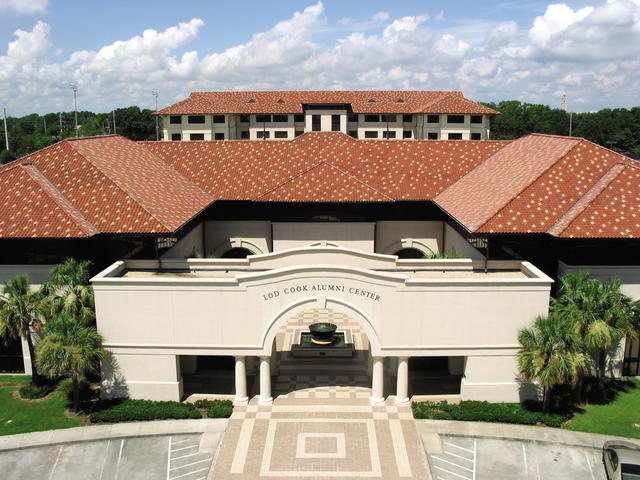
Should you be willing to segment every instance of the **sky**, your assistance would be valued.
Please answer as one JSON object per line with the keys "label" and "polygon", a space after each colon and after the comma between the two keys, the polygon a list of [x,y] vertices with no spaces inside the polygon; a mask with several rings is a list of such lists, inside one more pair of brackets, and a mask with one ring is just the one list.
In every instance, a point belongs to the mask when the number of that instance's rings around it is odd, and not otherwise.
{"label": "sky", "polygon": [[364,89],[460,90],[469,98],[480,101],[516,100],[559,106],[561,95],[567,94],[569,109],[576,112],[640,105],[640,0],[579,0],[556,3],[522,0],[467,1],[292,0],[231,2],[191,0],[184,2],[157,0],[84,0],[0,0],[0,104],[10,116],[73,110],[73,93],[68,84],[78,85],[78,109],[101,112],[132,105],[155,109],[154,91],[158,92],[159,109],[185,98],[191,91],[230,90]]}

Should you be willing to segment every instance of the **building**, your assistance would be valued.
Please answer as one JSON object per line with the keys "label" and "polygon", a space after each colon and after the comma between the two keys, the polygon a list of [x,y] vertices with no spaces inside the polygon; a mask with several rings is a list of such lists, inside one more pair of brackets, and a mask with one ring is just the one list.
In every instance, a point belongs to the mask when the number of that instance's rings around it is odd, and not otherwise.
{"label": "building", "polygon": [[158,111],[163,120],[163,139],[172,141],[249,139],[254,140],[275,140],[292,139],[306,132],[319,131],[341,132],[358,139],[408,140],[412,139],[445,140],[485,140],[490,138],[490,118],[499,112],[467,99],[459,92],[421,91],[261,91],[257,92],[193,92],[187,99]]}
{"label": "building", "polygon": [[[115,136],[69,139],[0,168],[0,269],[4,279],[23,269],[44,277],[49,266],[71,255],[94,261],[97,322],[111,356],[103,364],[104,395],[176,400],[193,393],[228,393],[240,401],[254,394],[267,404],[273,395],[294,389],[291,379],[301,375],[326,383],[352,381],[371,388],[372,402],[393,394],[400,403],[412,396],[439,394],[495,401],[514,401],[536,395],[535,387],[519,380],[516,367],[517,331],[545,312],[559,273],[585,267],[601,277],[621,276],[628,294],[640,299],[640,169],[634,161],[583,139],[533,134],[514,141],[434,141],[388,142],[356,140],[340,132],[310,132],[291,140],[267,142],[134,142]],[[294,347],[310,322],[333,320],[356,350],[352,358],[297,358]],[[611,363],[612,373],[638,375],[638,342],[628,342]]]}

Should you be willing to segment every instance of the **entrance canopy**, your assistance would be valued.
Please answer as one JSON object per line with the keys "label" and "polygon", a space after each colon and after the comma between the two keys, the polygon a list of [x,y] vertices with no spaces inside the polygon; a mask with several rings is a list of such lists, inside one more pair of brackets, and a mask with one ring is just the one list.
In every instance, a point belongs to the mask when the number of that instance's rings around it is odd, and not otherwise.
{"label": "entrance canopy", "polygon": [[539,315],[547,312],[551,279],[528,262],[498,261],[399,259],[395,256],[374,254],[334,247],[319,246],[294,249],[240,259],[140,260],[118,261],[92,279],[95,291],[98,329],[103,334],[107,348],[130,353],[200,355],[269,355],[277,331],[289,318],[309,308],[329,308],[346,314],[357,321],[369,338],[373,355],[413,355],[430,356],[503,353],[512,354],[517,348],[517,332]]}

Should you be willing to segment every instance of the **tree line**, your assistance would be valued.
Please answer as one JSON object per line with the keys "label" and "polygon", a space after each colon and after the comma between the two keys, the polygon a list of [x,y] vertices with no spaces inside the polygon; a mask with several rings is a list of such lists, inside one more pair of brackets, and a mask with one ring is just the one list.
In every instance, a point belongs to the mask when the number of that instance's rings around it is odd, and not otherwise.
{"label": "tree line", "polygon": [[[44,115],[32,114],[21,117],[7,117],[7,127],[9,139],[9,150],[6,150],[4,129],[0,127],[0,164],[22,157],[66,138],[76,137],[74,113],[72,110],[68,112],[49,113]],[[156,140],[156,120],[152,110],[142,109],[136,106],[124,107],[108,113],[96,113],[85,111],[78,111],[78,136],[87,136],[113,134],[115,121],[115,133],[134,140]]]}
{"label": "tree line", "polygon": [[[541,133],[582,137],[621,153],[640,154],[640,107],[609,109],[592,112],[571,114],[559,109],[540,104],[531,104],[511,100],[484,104],[501,112],[491,121],[491,139],[515,139],[531,133]],[[44,115],[32,114],[21,117],[7,117],[7,125],[9,136],[9,151],[5,149],[4,129],[0,129],[0,164],[19,158],[63,139],[75,136],[74,112],[59,112]],[[156,120],[151,110],[131,106],[106,113],[78,112],[78,136],[88,136],[114,133],[114,115],[117,134],[135,140],[156,140]]]}

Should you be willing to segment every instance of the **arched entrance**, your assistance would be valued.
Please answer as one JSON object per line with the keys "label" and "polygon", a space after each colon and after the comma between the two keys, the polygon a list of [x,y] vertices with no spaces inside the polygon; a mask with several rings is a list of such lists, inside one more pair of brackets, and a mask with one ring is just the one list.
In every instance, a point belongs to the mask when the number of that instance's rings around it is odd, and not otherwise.
{"label": "arched entrance", "polygon": [[[371,394],[371,378],[370,371],[371,359],[369,339],[361,325],[348,314],[329,308],[309,308],[292,316],[279,329],[274,339],[274,352],[272,356],[273,391],[274,397],[291,399],[306,398],[320,400],[347,399],[369,401]],[[337,331],[345,340],[346,344],[353,343],[353,351],[343,350],[338,354],[329,348],[316,352],[301,352],[296,349],[309,325],[317,322],[329,322],[337,325]]]}

